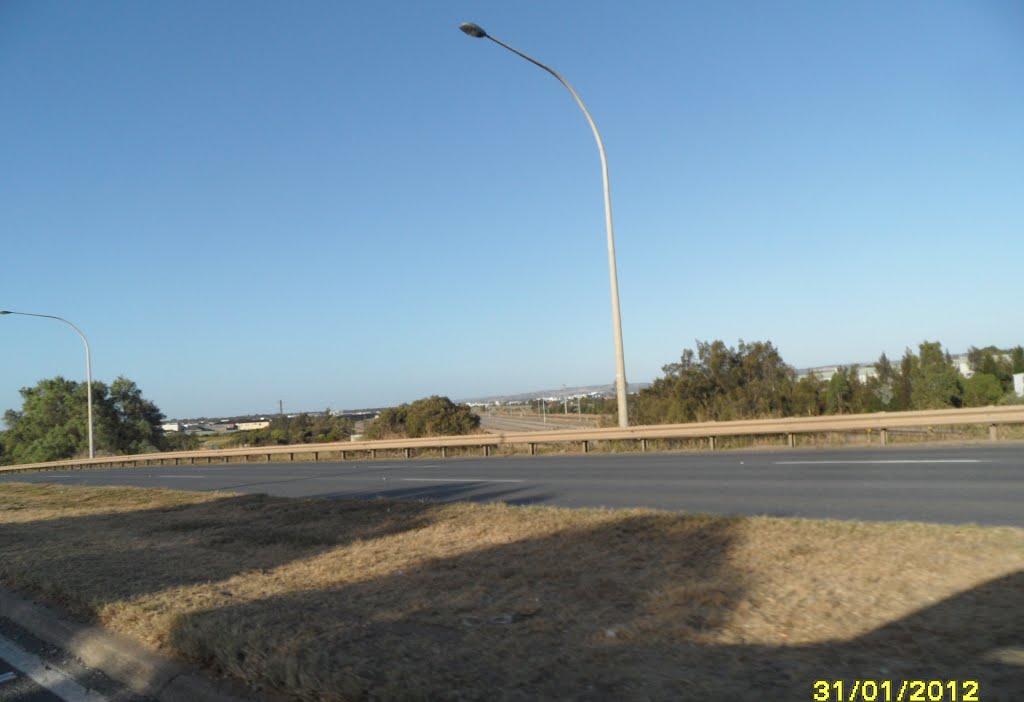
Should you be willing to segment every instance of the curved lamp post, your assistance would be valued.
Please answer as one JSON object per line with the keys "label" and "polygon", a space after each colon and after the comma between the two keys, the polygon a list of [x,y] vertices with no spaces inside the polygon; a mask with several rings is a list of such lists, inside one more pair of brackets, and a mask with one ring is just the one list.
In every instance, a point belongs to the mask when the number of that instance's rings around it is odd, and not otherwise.
{"label": "curved lamp post", "polygon": [[609,261],[613,326],[616,361],[616,388],[619,422],[620,427],[628,427],[627,400],[627,390],[619,302],[617,275],[607,160],[602,139],[595,123],[582,100],[566,79],[549,67],[486,33],[482,28],[473,23],[466,22],[460,25],[460,29],[471,37],[488,39],[532,63],[551,74],[567,88],[583,112],[592,130],[597,143],[601,161],[604,191],[604,203]]}
{"label": "curved lamp post", "polygon": [[87,402],[89,458],[94,458],[94,446],[92,396],[91,355],[89,344],[83,332],[73,324],[67,320],[57,316],[40,314],[19,312],[6,310],[0,310],[0,315],[15,315],[35,317],[52,319],[60,321],[66,324],[76,331],[81,337],[85,346],[87,370]]}

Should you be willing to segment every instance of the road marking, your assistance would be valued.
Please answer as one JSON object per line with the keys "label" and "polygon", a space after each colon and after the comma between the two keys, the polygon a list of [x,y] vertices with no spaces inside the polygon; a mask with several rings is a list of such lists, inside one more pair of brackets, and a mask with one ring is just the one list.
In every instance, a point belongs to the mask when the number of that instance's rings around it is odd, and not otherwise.
{"label": "road marking", "polygon": [[468,479],[433,478],[402,478],[398,480],[410,482],[469,482],[507,483],[522,483],[526,480],[512,479],[488,479],[484,478]]}
{"label": "road marking", "polygon": [[66,702],[108,702],[107,698],[82,686],[73,679],[61,671],[46,664],[43,660],[21,648],[6,638],[0,635],[0,656],[39,685],[45,688]]}
{"label": "road marking", "polygon": [[991,463],[991,460],[973,459],[880,459],[876,460],[832,460],[810,461],[777,461],[773,463],[776,465],[830,465],[835,464],[839,465],[852,464],[968,464]]}
{"label": "road marking", "polygon": [[152,477],[163,479],[203,479],[208,476],[202,475],[156,475]]}

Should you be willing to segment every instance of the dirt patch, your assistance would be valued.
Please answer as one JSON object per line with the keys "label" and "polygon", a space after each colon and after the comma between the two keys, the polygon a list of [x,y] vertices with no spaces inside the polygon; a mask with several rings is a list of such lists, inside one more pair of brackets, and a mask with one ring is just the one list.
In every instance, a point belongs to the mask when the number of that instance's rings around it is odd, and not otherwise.
{"label": "dirt patch", "polygon": [[1024,529],[703,516],[642,510],[592,510],[417,502],[308,500],[154,490],[7,484],[0,486],[0,581],[144,643],[240,679],[255,689],[283,692],[295,699],[811,699],[815,679],[979,679],[983,700],[1024,696]]}

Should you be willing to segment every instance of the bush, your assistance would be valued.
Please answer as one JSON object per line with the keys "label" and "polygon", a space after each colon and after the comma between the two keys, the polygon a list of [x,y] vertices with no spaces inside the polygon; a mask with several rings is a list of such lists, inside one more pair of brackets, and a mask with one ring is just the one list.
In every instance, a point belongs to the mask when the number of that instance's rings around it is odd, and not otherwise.
{"label": "bush", "polygon": [[405,437],[412,438],[431,436],[448,436],[469,434],[479,430],[480,418],[466,405],[455,404],[449,398],[436,395],[383,411],[366,429],[365,436],[370,439],[379,439]]}

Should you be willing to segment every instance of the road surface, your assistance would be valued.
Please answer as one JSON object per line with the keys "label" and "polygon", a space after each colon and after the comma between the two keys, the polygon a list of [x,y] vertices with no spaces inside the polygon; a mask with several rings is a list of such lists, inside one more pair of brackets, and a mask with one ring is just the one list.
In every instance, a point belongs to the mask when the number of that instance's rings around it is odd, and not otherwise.
{"label": "road surface", "polygon": [[378,497],[441,500],[503,501],[507,503],[616,508],[640,506],[681,511],[723,514],[871,520],[894,520],[1024,526],[1024,446],[1005,444],[950,448],[898,448],[861,450],[741,451],[713,453],[605,454],[510,457],[177,466],[32,473],[3,476],[0,480],[60,483],[70,485],[115,485],[272,494],[293,497],[366,498]]}

